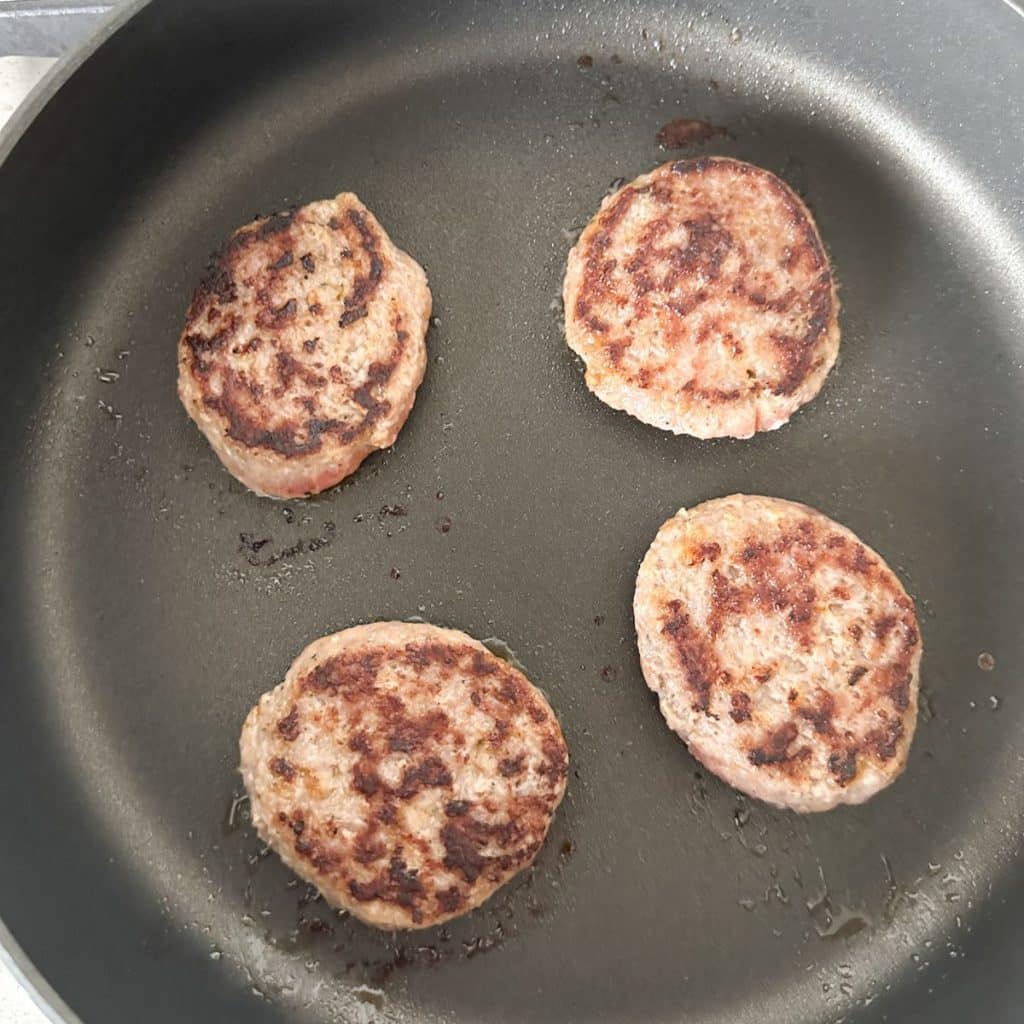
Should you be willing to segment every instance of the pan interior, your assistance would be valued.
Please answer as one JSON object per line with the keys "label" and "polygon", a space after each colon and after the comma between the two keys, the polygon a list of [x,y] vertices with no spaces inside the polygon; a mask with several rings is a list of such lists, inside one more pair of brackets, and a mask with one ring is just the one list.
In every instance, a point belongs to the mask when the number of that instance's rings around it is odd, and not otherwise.
{"label": "pan interior", "polygon": [[[895,98],[875,78],[848,75],[823,39],[857,29],[795,2],[752,15],[739,3],[706,10],[630,5],[559,11],[533,4],[511,7],[317,6],[285,36],[268,3],[202,13],[155,3],[101,50],[58,99],[13,154],[1,180],[19,185],[19,209],[4,201],[23,261],[4,254],[11,326],[21,344],[6,355],[17,450],[7,480],[12,708],[1,762],[22,780],[0,797],[11,832],[0,910],[30,955],[83,1018],[165,1020],[680,1020],[725,1024],[884,1018],[904,994],[966,985],[961,964],[991,924],[984,908],[1012,891],[1022,807],[1020,538],[1023,459],[1021,221],[959,141],[936,137],[920,95]],[[331,911],[264,851],[249,827],[236,771],[238,730],[248,709],[310,639],[360,621],[415,616],[508,643],[559,712],[573,758],[568,794],[537,865],[469,918],[419,934],[383,936]],[[745,800],[702,770],[665,726],[638,670],[630,608],[635,568],[660,523],[680,507],[740,490],[802,500],[850,526],[890,561],[918,602],[925,647],[921,722],[905,777],[867,805],[804,818]],[[821,395],[780,431],[744,442],[675,439],[610,410],[589,395],[561,333],[558,297],[567,249],[608,189],[673,156],[656,145],[658,128],[674,117],[704,117],[730,134],[678,155],[714,152],[746,159],[780,173],[811,205],[842,288],[842,354]],[[253,214],[354,190],[428,273],[435,301],[428,374],[401,438],[342,486],[310,501],[260,500],[229,479],[175,398],[175,344],[189,294],[212,248]],[[120,115],[54,170],[56,135],[118,96]],[[32,234],[49,202],[62,212],[65,234]],[[48,915],[75,911],[74,934],[55,939]],[[165,83],[124,91],[145,62]],[[1016,32],[1011,13],[986,10],[983,18]]]}

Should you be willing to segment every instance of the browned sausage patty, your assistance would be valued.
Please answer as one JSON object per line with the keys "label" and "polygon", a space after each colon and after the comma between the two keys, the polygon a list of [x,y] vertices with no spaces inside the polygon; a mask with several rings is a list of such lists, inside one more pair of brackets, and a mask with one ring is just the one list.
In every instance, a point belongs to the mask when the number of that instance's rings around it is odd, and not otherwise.
{"label": "browned sausage patty", "polygon": [[838,354],[838,303],[829,262],[810,213],[792,190],[770,172],[733,159],[703,158],[666,163],[608,196],[570,253],[564,284],[565,322],[568,345],[585,360],[587,386],[605,402],[659,428],[700,437],[749,437],[757,431],[776,429],[819,391]]}
{"label": "browned sausage patty", "polygon": [[921,642],[913,603],[885,562],[847,529],[808,507],[776,498],[736,495],[682,510],[662,526],[643,561],[637,579],[634,607],[642,669],[667,721],[701,762],[731,785],[752,796],[800,811],[818,811],[864,801],[894,780],[904,768],[916,723]]}
{"label": "browned sausage patty", "polygon": [[247,718],[241,736],[241,769],[259,834],[297,874],[317,887],[326,899],[372,925],[387,929],[428,927],[476,907],[535,859],[565,789],[569,755],[558,723],[543,695],[518,671],[463,633],[422,624],[382,622],[353,628],[316,640],[299,655],[282,684],[263,696]]}
{"label": "browned sausage patty", "polygon": [[334,198],[257,221],[238,230],[215,256],[193,297],[179,344],[179,395],[187,410],[231,473],[257,493],[279,497],[296,497],[323,490],[349,475],[371,451],[391,445],[409,414],[426,366],[425,336],[432,304],[423,269],[392,243],[372,214],[349,192]]}

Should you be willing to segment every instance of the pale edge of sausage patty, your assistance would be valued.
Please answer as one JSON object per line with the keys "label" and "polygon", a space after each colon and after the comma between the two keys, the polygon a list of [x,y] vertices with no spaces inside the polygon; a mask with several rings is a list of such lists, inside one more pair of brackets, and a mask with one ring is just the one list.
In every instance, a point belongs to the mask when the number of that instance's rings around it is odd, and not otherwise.
{"label": "pale edge of sausage patty", "polygon": [[885,561],[847,529],[806,506],[776,498],[734,495],[682,510],[663,525],[639,567],[633,607],[642,669],[667,721],[708,769],[742,792],[772,804],[805,812],[864,802],[903,772],[916,725],[921,644],[914,604]]}
{"label": "pale edge of sausage patty", "polygon": [[517,670],[462,632],[423,624],[381,622],[351,628],[315,641],[299,655],[281,684],[261,698],[246,720],[240,737],[241,770],[258,833],[295,873],[318,888],[329,903],[347,910],[366,923],[384,929],[424,928],[472,910],[533,861],[543,842],[566,785],[568,753],[557,719],[543,695]]}
{"label": "pale edge of sausage patty", "polygon": [[394,246],[372,213],[351,192],[259,220],[237,230],[215,256],[194,294],[179,343],[179,397],[229,472],[257,494],[283,498],[298,497],[329,488],[354,471],[369,453],[393,444],[411,409],[426,366],[425,336],[431,310],[431,296],[424,272],[412,258]]}
{"label": "pale edge of sausage patty", "polygon": [[836,359],[839,346],[838,299],[828,258],[810,213],[796,194],[771,172],[737,160],[712,157],[666,163],[607,196],[569,254],[563,289],[566,342],[585,361],[587,386],[606,404],[662,429],[703,438],[726,436],[741,438],[778,427],[818,393]]}

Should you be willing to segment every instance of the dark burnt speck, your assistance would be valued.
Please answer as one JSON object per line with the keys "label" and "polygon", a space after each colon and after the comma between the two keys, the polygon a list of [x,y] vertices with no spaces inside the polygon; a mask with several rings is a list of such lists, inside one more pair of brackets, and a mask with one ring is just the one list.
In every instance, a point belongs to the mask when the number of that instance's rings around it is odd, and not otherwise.
{"label": "dark burnt speck", "polygon": [[677,118],[663,124],[657,133],[656,140],[660,147],[672,150],[681,149],[691,145],[704,143],[717,136],[728,136],[728,130],[721,126],[717,126],[708,121],[684,118]]}
{"label": "dark burnt speck", "polygon": [[367,307],[363,306],[354,309],[346,310],[339,319],[339,327],[346,327],[368,315]]}

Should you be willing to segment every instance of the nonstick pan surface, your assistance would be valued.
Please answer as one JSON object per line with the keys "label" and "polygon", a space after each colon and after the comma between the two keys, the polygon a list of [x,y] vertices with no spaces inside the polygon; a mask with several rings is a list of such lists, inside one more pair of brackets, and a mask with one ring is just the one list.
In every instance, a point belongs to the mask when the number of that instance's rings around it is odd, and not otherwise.
{"label": "nonstick pan surface", "polygon": [[[0,177],[4,561],[0,789],[0,915],[34,967],[84,1021],[684,1021],[702,1024],[1019,1020],[1024,1010],[1022,819],[1024,768],[1022,537],[1024,518],[1024,162],[1022,158],[1024,19],[1006,3],[583,3],[153,2],[135,7],[38,111],[8,134]],[[379,935],[317,902],[257,841],[239,804],[236,739],[246,711],[310,639],[360,621],[415,616],[505,641],[552,698],[574,757],[568,795],[535,868],[469,918],[418,935]],[[639,672],[629,605],[637,564],[660,523],[680,507],[741,490],[811,503],[855,530],[895,566],[919,604],[925,645],[922,720],[905,777],[867,805],[804,818],[745,800],[702,770],[665,726]],[[841,287],[843,350],[821,396],[779,431],[742,442],[674,438],[612,411],[590,396],[561,334],[557,299],[568,246],[610,185],[671,157],[654,140],[665,121],[704,117],[730,133],[691,151],[731,154],[774,169],[808,200],[831,252]],[[256,498],[231,480],[177,404],[175,345],[187,300],[212,248],[252,215],[354,189],[428,272],[436,302],[427,377],[401,438],[334,492],[286,504]]]}

